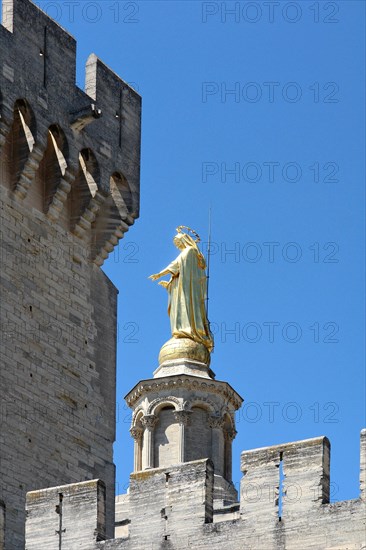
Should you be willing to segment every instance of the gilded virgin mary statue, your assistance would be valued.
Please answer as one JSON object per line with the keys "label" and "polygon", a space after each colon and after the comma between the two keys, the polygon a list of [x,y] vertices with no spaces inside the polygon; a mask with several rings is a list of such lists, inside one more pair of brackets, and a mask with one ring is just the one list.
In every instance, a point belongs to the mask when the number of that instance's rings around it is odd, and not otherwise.
{"label": "gilded virgin mary statue", "polygon": [[209,328],[205,305],[207,284],[206,269],[206,264],[204,256],[200,251],[197,244],[201,240],[195,231],[185,226],[179,226],[173,241],[176,247],[180,250],[180,254],[162,271],[149,277],[151,280],[156,280],[166,275],[171,275],[170,280],[158,283],[167,289],[169,295],[168,302],[168,313],[170,320],[172,337],[177,339],[182,338],[187,338],[205,346],[209,353],[213,348],[213,338]]}

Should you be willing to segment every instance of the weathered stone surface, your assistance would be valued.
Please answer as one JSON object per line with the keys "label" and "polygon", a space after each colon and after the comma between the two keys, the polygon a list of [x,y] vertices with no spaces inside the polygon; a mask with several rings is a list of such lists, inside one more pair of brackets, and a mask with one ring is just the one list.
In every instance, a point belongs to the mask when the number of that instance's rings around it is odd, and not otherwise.
{"label": "weathered stone surface", "polygon": [[366,429],[363,429],[361,433],[360,457],[360,484],[361,498],[366,500]]}
{"label": "weathered stone surface", "polygon": [[115,512],[116,516],[115,527],[115,538],[127,538],[129,531],[129,525],[132,521],[129,519],[129,496],[130,495],[126,494],[116,496]]}
{"label": "weathered stone surface", "polygon": [[[65,207],[73,211],[70,222],[80,239],[92,232],[90,256],[100,266],[139,213],[140,140],[141,97],[93,54],[89,57],[86,68],[86,92],[75,85],[76,69],[76,42],[70,35],[29,0],[2,0],[2,24],[0,28],[0,149],[2,149],[1,174],[17,199],[21,201],[29,195],[29,204],[43,211],[53,220],[61,218],[65,223]],[[59,170],[54,151],[56,141],[65,161],[64,170]],[[81,172],[79,161],[80,155],[84,157],[89,176]],[[44,184],[47,179],[46,197],[42,197],[41,188]],[[27,124],[27,136],[23,131],[23,123]]]}
{"label": "weathered stone surface", "polygon": [[126,398],[134,412],[131,433],[135,441],[135,465],[128,494],[119,497],[116,506],[116,539],[102,540],[113,536],[115,479],[112,451],[115,434],[115,391],[116,289],[99,268],[139,214],[140,96],[92,54],[87,61],[85,93],[75,85],[76,45],[72,37],[28,0],[2,0],[3,16],[0,28],[0,115],[1,327],[2,331],[0,407],[2,429],[0,435],[0,550],[24,549],[25,491],[50,485],[51,489],[32,490],[27,497],[26,550],[170,550],[234,548],[240,550],[358,550],[365,549],[366,430],[361,435],[360,499],[329,504],[329,441],[323,437],[243,452],[240,504],[231,482],[231,443],[236,434],[234,414],[243,400],[226,382],[217,381],[200,356],[178,353],[178,361],[169,352],[152,380],[140,381]]}
{"label": "weathered stone surface", "polygon": [[0,464],[1,498],[6,504],[6,550],[24,549],[25,495],[28,490],[93,479],[99,477],[106,483],[107,535],[112,537],[114,529],[114,483],[113,444],[115,436],[116,289],[99,267],[133,223],[139,212],[139,174],[141,97],[92,54],[88,61],[85,93],[75,84],[76,44],[73,38],[29,0],[3,0],[0,30],[0,213],[1,307]]}
{"label": "weathered stone surface", "polygon": [[92,480],[81,483],[62,486],[27,493],[26,510],[27,514],[26,525],[26,550],[38,550],[42,548],[50,550],[58,550],[62,548],[89,550],[94,543],[105,539],[105,528],[106,524],[105,509],[105,485],[99,480]]}
{"label": "weathered stone surface", "polygon": [[2,284],[0,313],[2,334],[1,351],[1,459],[0,463],[1,495],[7,506],[7,548],[17,549],[23,546],[25,494],[27,490],[39,487],[103,477],[107,486],[108,515],[108,533],[113,535],[114,487],[113,443],[115,438],[115,377],[116,289],[98,267],[84,259],[76,264],[72,258],[75,250],[83,257],[83,246],[58,227],[43,219],[39,220],[43,235],[29,224],[29,211],[23,206],[14,203],[0,185],[2,234]]}
{"label": "weathered stone surface", "polygon": [[186,374],[186,364],[177,360],[176,368],[180,370],[180,374],[157,377],[153,379],[141,381],[125,398],[133,410],[131,433],[135,440],[134,451],[134,471],[160,467],[170,467],[177,464],[210,457],[214,464],[214,508],[236,503],[237,499],[237,492],[231,481],[232,459],[232,441],[235,436],[235,412],[241,405],[242,399],[228,383],[197,375]]}
{"label": "weathered stone surface", "polygon": [[[131,474],[129,493],[118,500],[116,508],[117,524],[123,528],[123,537],[99,542],[92,536],[87,550],[135,550],[160,549],[185,550],[189,548],[197,550],[219,550],[230,548],[242,550],[362,550],[365,546],[365,503],[362,498],[330,504],[326,502],[329,467],[328,460],[329,442],[322,437],[287,444],[242,452],[242,466],[244,475],[240,505],[227,506],[217,510],[213,510],[213,492],[214,484],[213,465],[210,460],[199,460],[165,468],[152,469]],[[284,475],[288,475],[287,493],[284,497],[281,514],[279,514],[278,489],[280,485],[279,463],[283,463]],[[88,510],[87,502],[81,501],[80,517],[84,517]],[[296,489],[289,497],[290,479]],[[85,517],[85,525],[91,525],[91,520]],[[69,550],[79,546],[65,546]],[[91,515],[95,520],[95,514],[92,508]]]}
{"label": "weathered stone surface", "polygon": [[[166,541],[173,545],[179,541],[183,545],[190,533],[194,533],[202,524],[212,521],[213,489],[213,464],[207,459],[172,467],[168,469],[161,468],[132,474],[130,479],[129,508],[131,516],[131,522],[129,531],[132,548],[134,544],[139,548],[148,548],[151,543],[151,531],[155,532],[154,540],[162,545]],[[148,524],[150,529],[141,529],[142,524]],[[152,497],[154,502],[152,507]]]}
{"label": "weathered stone surface", "polygon": [[5,513],[6,513],[5,509],[5,505],[3,501],[0,501],[0,550],[4,550],[5,546]]}

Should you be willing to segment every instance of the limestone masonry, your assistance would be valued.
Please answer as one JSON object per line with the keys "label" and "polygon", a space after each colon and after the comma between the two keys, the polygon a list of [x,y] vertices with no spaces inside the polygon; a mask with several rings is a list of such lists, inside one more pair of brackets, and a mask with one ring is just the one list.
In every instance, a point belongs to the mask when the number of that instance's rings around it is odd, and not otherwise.
{"label": "limestone masonry", "polygon": [[76,42],[70,35],[28,0],[2,0],[2,24],[0,28],[0,103],[1,281],[1,386],[0,393],[1,427],[0,478],[1,482],[0,541],[4,538],[4,515],[5,519],[5,547],[10,550],[24,548],[25,498],[27,491],[47,486],[77,482],[100,477],[105,482],[107,519],[104,533],[110,538],[114,532],[114,494],[115,472],[112,449],[115,438],[115,371],[117,290],[100,269],[101,264],[139,215],[139,179],[141,98],[94,55],[89,56],[86,68],[86,92],[75,86]]}
{"label": "limestone masonry", "polygon": [[131,435],[134,439],[134,469],[127,494],[114,497],[115,475],[112,447],[115,439],[116,381],[116,313],[117,291],[100,267],[139,214],[139,185],[141,97],[92,54],[87,61],[85,93],[75,85],[76,47],[74,39],[29,0],[2,0],[0,43],[1,367],[0,406],[1,415],[0,452],[0,550],[199,550],[365,550],[366,452],[366,430],[361,433],[360,497],[354,500],[330,503],[330,442],[321,437],[242,452],[240,498],[232,482],[232,442],[236,435],[235,414],[244,400],[226,381],[216,380],[207,358],[183,340],[172,339],[164,345],[158,366],[150,379],[139,381],[125,398],[132,411]]}

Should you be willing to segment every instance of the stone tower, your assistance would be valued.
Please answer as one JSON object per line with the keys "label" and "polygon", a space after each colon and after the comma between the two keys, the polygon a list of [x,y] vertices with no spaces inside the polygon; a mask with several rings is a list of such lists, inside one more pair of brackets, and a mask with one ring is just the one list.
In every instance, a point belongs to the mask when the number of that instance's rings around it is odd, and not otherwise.
{"label": "stone tower", "polygon": [[115,437],[115,370],[117,289],[99,268],[139,214],[140,115],[141,101],[140,96],[94,55],[87,60],[85,92],[76,85],[76,44],[74,39],[29,0],[2,0],[2,23],[0,27],[0,121],[1,325],[2,329],[0,387],[1,426],[0,443],[0,548],[3,544],[5,516],[5,547],[10,550],[24,549],[25,494],[32,489],[102,477],[106,486],[107,521],[105,535],[113,537],[115,477],[112,450]]}
{"label": "stone tower", "polygon": [[201,459],[211,459],[214,466],[214,486],[213,497],[214,509],[232,505],[238,501],[237,491],[232,483],[232,442],[236,434],[234,413],[240,407],[243,400],[227,382],[217,381],[213,372],[209,367],[210,355],[205,347],[187,338],[172,338],[162,347],[159,357],[159,366],[155,371],[152,379],[140,381],[126,396],[127,404],[133,409],[131,434],[135,441],[134,450],[134,472],[142,471],[154,468],[166,468]]}

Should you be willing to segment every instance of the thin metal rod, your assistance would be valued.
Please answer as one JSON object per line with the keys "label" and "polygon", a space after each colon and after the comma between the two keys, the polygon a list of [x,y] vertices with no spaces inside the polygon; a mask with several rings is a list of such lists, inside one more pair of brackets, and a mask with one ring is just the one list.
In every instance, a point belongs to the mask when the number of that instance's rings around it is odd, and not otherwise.
{"label": "thin metal rod", "polygon": [[211,235],[211,204],[209,207],[209,211],[208,232],[208,238],[207,259],[207,278],[206,299],[206,313],[208,319],[208,310],[209,292],[209,288],[210,268],[210,255]]}

